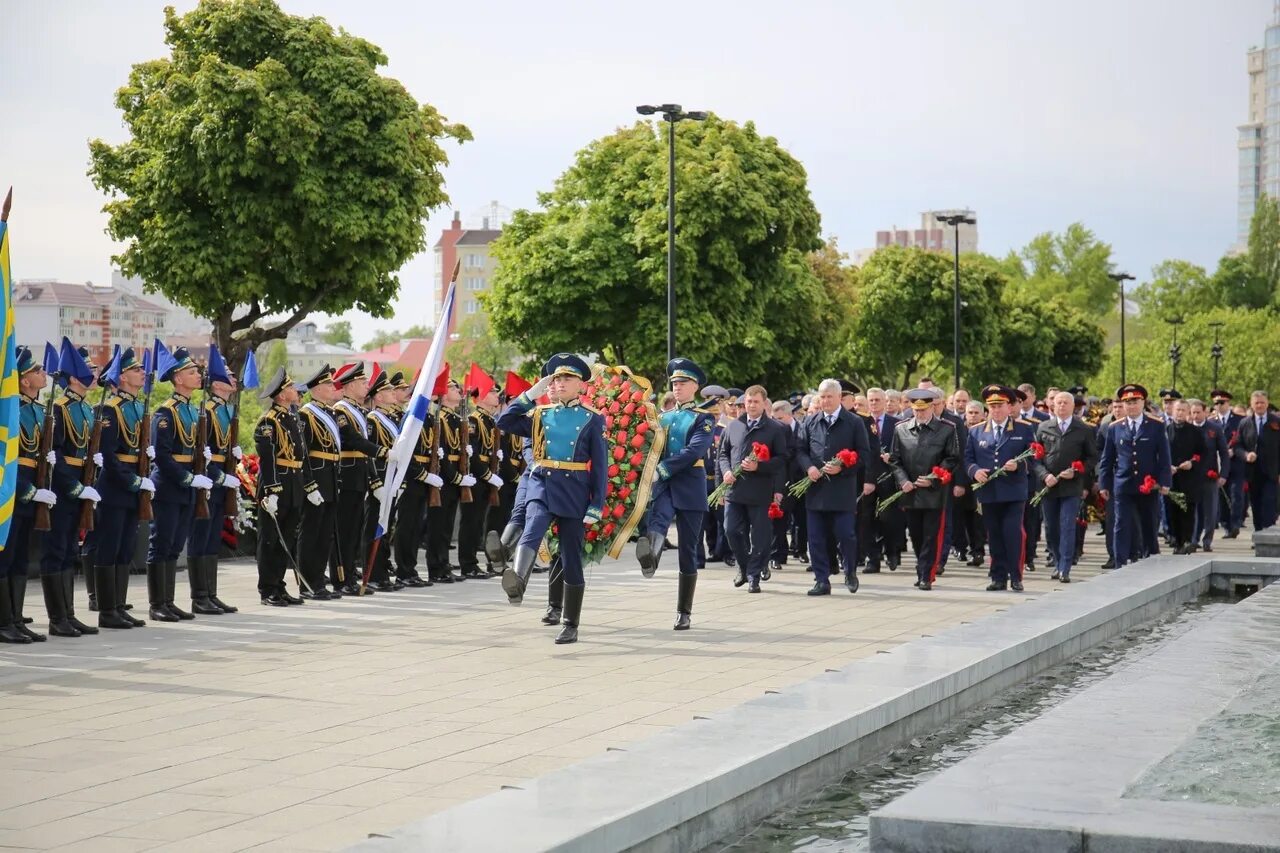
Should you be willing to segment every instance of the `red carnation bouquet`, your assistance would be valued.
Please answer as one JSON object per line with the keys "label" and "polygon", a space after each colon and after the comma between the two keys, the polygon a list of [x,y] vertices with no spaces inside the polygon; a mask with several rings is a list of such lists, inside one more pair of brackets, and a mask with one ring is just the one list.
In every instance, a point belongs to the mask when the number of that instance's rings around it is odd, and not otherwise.
{"label": "red carnation bouquet", "polygon": [[[769,461],[771,455],[768,445],[758,442],[753,442],[751,452],[743,461],[751,460],[757,463]],[[729,483],[721,482],[708,497],[708,506],[713,507],[723,503],[727,494],[733,486]],[[732,475],[735,480],[742,475],[743,471],[741,463],[732,470]]]}
{"label": "red carnation bouquet", "polygon": [[[925,479],[935,480],[943,486],[949,485],[952,480],[952,472],[940,466],[934,466],[929,474],[925,475]],[[901,489],[892,495],[879,502],[876,507],[876,513],[879,514],[892,505],[907,493]]]}
{"label": "red carnation bouquet", "polygon": [[[859,457],[855,450],[844,449],[837,452],[836,457],[824,463],[823,468],[834,464],[843,469],[855,466]],[[812,486],[816,482],[806,476],[788,486],[788,493],[794,497],[801,498]],[[830,476],[823,471],[822,479],[826,479]]]}
{"label": "red carnation bouquet", "polygon": [[[1030,505],[1034,507],[1039,505],[1045,497],[1052,487],[1046,486],[1037,492],[1030,501]],[[1085,466],[1082,461],[1078,460],[1071,463],[1071,469],[1078,475],[1085,473]]]}
{"label": "red carnation bouquet", "polygon": [[[1032,441],[1028,449],[1011,460],[1016,463],[1020,463],[1032,458],[1039,460],[1044,458],[1046,451],[1042,443]],[[984,483],[974,483],[972,488],[975,492],[994,480],[1009,473],[1002,465],[992,471]]]}
{"label": "red carnation bouquet", "polygon": [[783,518],[785,514],[779,503],[774,502],[769,505],[768,514],[769,519],[774,520]]}
{"label": "red carnation bouquet", "polygon": [[1216,469],[1211,469],[1206,472],[1206,477],[1211,480],[1217,480],[1219,475]]}
{"label": "red carnation bouquet", "polygon": [[[1161,488],[1159,482],[1151,475],[1147,475],[1139,485],[1139,491],[1141,494],[1148,495],[1154,492],[1158,493]],[[1169,491],[1165,496],[1181,510],[1186,512],[1187,506],[1187,499],[1184,493],[1173,491]]]}

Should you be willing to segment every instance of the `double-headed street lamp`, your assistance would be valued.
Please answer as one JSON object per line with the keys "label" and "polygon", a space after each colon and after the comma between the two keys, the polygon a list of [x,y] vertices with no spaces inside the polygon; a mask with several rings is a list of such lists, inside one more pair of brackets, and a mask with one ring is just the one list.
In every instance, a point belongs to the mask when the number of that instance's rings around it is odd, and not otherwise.
{"label": "double-headed street lamp", "polygon": [[934,213],[935,219],[954,228],[954,305],[953,310],[954,340],[954,390],[959,390],[961,382],[960,364],[961,308],[960,281],[960,268],[959,225],[964,224],[976,225],[976,218],[966,213],[950,214]]}
{"label": "double-headed street lamp", "polygon": [[1222,321],[1218,321],[1207,324],[1214,329],[1214,342],[1211,349],[1211,356],[1213,363],[1213,389],[1218,389],[1219,385],[1219,370],[1220,362],[1224,354],[1224,350],[1223,346],[1220,342],[1220,330],[1226,324]]}
{"label": "double-headed street lamp", "polygon": [[700,121],[708,118],[708,113],[701,111],[684,111],[679,104],[662,104],[636,106],[637,113],[644,116],[650,116],[661,112],[662,119],[669,123],[668,190],[668,209],[667,306],[668,320],[667,353],[668,360],[675,358],[676,342],[675,250],[675,127],[677,122],[687,119]]}
{"label": "double-headed street lamp", "polygon": [[1125,327],[1126,302],[1124,281],[1133,280],[1136,278],[1127,273],[1108,272],[1108,277],[1119,285],[1120,305],[1120,342],[1121,352],[1120,381],[1121,385],[1126,384],[1126,350]]}
{"label": "double-headed street lamp", "polygon": [[1169,355],[1172,366],[1172,390],[1177,390],[1178,367],[1181,360],[1182,351],[1180,346],[1177,341],[1178,327],[1186,321],[1181,317],[1174,317],[1167,321],[1173,328],[1173,338],[1169,351]]}

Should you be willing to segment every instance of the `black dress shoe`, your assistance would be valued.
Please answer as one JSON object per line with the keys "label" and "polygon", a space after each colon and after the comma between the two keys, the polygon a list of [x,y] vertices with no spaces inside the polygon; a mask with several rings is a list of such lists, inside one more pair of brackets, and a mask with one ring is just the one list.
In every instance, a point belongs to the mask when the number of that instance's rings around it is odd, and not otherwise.
{"label": "black dress shoe", "polygon": [[859,588],[859,581],[856,572],[849,572],[844,574],[844,584],[850,593],[856,593]]}
{"label": "black dress shoe", "polygon": [[863,574],[874,573],[881,573],[881,567],[879,563],[874,563],[869,565],[863,570]]}
{"label": "black dress shoe", "polygon": [[1061,576],[1059,571],[1055,569],[1051,574],[1051,580],[1058,580]]}
{"label": "black dress shoe", "polygon": [[461,571],[461,576],[468,579],[483,579],[488,575],[477,567],[475,568],[469,568]]}
{"label": "black dress shoe", "polygon": [[806,553],[801,553],[797,554],[797,558],[800,563],[805,564],[809,564],[809,559]]}
{"label": "black dress shoe", "polygon": [[1059,578],[1060,583],[1066,584],[1071,582],[1070,576],[1064,575]]}
{"label": "black dress shoe", "polygon": [[758,578],[752,578],[748,590],[749,593],[761,593],[760,583]]}
{"label": "black dress shoe", "polygon": [[980,567],[985,563],[985,558],[981,555],[974,554],[965,564],[970,567]]}
{"label": "black dress shoe", "polygon": [[380,581],[374,581],[369,584],[369,589],[379,592],[393,592],[397,590],[397,588],[394,584]]}
{"label": "black dress shoe", "polygon": [[455,581],[450,573],[440,573],[434,576],[433,581],[436,583],[447,584],[451,584]]}
{"label": "black dress shoe", "polygon": [[312,592],[304,591],[300,594],[303,600],[328,601],[333,599],[333,595],[326,589],[320,588]]}
{"label": "black dress shoe", "polygon": [[289,605],[300,605],[304,604],[303,598],[292,596],[286,591],[279,594],[282,599]]}
{"label": "black dress shoe", "polygon": [[208,597],[200,599],[194,599],[192,603],[192,612],[198,615],[222,615],[226,612],[211,601]]}
{"label": "black dress shoe", "polygon": [[731,555],[726,555],[724,560],[725,564],[729,567],[736,567],[736,559]]}
{"label": "black dress shoe", "polygon": [[1007,590],[1007,585],[1002,583],[992,582],[986,587],[986,591],[1003,591]]}
{"label": "black dress shoe", "polygon": [[353,582],[344,586],[341,591],[344,596],[359,597],[373,595],[375,591],[371,588],[367,587],[362,590],[360,583]]}
{"label": "black dress shoe", "polygon": [[923,581],[916,584],[917,588],[923,591],[930,591],[932,588],[932,583],[927,581]]}
{"label": "black dress shoe", "polygon": [[1208,545],[1204,545],[1202,550],[1206,553],[1212,553],[1213,551],[1212,547]]}
{"label": "black dress shoe", "polygon": [[161,605],[151,607],[149,611],[149,618],[154,621],[174,623],[181,621],[177,615],[170,613],[168,609]]}
{"label": "black dress shoe", "polygon": [[808,596],[814,596],[831,595],[831,589],[829,581],[822,581],[820,580],[815,582],[815,584],[807,593]]}
{"label": "black dress shoe", "polygon": [[171,602],[169,602],[164,605],[167,610],[181,621],[188,621],[192,620],[196,617],[191,613],[184,611]]}
{"label": "black dress shoe", "polygon": [[939,565],[936,570],[936,576],[943,576],[945,573],[945,566]]}
{"label": "black dress shoe", "polygon": [[1108,570],[1115,569],[1115,564],[1113,560],[1109,559],[1103,563],[1100,568],[1104,570]]}
{"label": "black dress shoe", "polygon": [[285,607],[289,606],[289,602],[285,601],[283,597],[277,594],[278,595],[262,596],[261,599],[261,604],[276,607]]}
{"label": "black dress shoe", "polygon": [[1240,528],[1235,528],[1230,530],[1226,533],[1224,538],[1231,539],[1237,538],[1240,532]]}
{"label": "black dress shoe", "polygon": [[215,595],[211,595],[210,600],[217,606],[222,609],[224,613],[234,613],[238,612],[238,608],[227,604]]}
{"label": "black dress shoe", "polygon": [[737,588],[743,586],[747,581],[747,577],[745,573],[742,569],[739,569],[735,576],[733,583],[734,587]]}
{"label": "black dress shoe", "polygon": [[766,581],[770,580],[772,575],[772,571],[767,564],[762,570],[761,575],[761,580]]}
{"label": "black dress shoe", "polygon": [[17,632],[26,638],[28,642],[43,642],[47,641],[47,636],[33,630],[24,623],[16,623],[12,626],[17,630]]}
{"label": "black dress shoe", "polygon": [[1011,589],[1016,592],[1020,592],[1024,591],[1024,587],[1022,583],[1017,581],[1011,582]]}

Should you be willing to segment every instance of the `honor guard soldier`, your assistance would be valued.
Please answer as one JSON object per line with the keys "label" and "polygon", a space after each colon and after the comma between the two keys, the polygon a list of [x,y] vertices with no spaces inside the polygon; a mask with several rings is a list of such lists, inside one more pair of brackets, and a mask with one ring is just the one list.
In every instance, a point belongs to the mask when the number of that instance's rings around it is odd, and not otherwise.
{"label": "honor guard soldier", "polygon": [[[431,472],[432,449],[435,445],[436,418],[426,410],[423,414],[423,425],[406,470],[403,489],[397,501],[396,518],[393,541],[397,580],[410,587],[432,586],[432,580],[422,578],[416,568],[423,530],[427,517],[429,488],[440,488],[444,481],[439,475]],[[391,379],[406,404],[409,398],[403,393],[413,391],[403,380],[403,375],[398,373]]]}
{"label": "honor guard soldier", "polygon": [[[533,439],[534,460],[528,485],[525,525],[514,555],[514,567],[504,571],[502,584],[511,604],[521,604],[542,538],[553,522],[558,523],[560,560],[564,574],[563,627],[555,642],[561,644],[576,642],[585,586],[583,570],[584,525],[593,524],[601,519],[607,483],[607,451],[603,416],[580,403],[579,396],[591,373],[588,365],[577,355],[559,353],[544,363],[541,380],[518,397],[496,421],[499,429]],[[555,403],[541,406],[534,402],[550,389]]]}
{"label": "honor guard soldier", "polygon": [[439,488],[440,506],[430,508],[427,517],[427,558],[429,578],[438,583],[452,583],[460,579],[453,576],[448,557],[461,488],[475,486],[475,480],[462,460],[466,459],[461,433],[462,419],[457,410],[462,398],[461,385],[450,379],[440,397],[440,404],[436,412],[436,422],[440,432],[437,450],[440,474],[443,484]]}
{"label": "honor guard soldier", "polygon": [[[486,520],[486,544],[487,568],[490,574],[500,575],[505,568],[507,559],[505,549],[501,549],[502,559],[494,560],[494,542],[502,543],[502,534],[511,518],[520,484],[527,469],[524,452],[525,440],[519,436],[499,432],[499,460],[498,475],[504,484],[499,488],[499,503],[490,507]],[[502,404],[509,404],[510,399],[503,397]],[[516,543],[512,540],[510,548]]]}
{"label": "honor guard soldier", "polygon": [[[1135,552],[1145,557],[1159,552],[1158,531],[1160,496],[1168,493],[1172,482],[1170,448],[1162,420],[1144,412],[1148,391],[1141,385],[1127,384],[1118,388],[1117,397],[1124,405],[1124,416],[1109,424],[1099,466],[1099,485],[1102,498],[1114,501],[1114,558],[1117,568],[1131,561]],[[1151,488],[1149,476],[1157,486]]]}
{"label": "honor guard soldier", "polygon": [[341,439],[336,523],[337,533],[337,546],[330,564],[332,570],[331,581],[346,595],[360,595],[361,575],[368,544],[364,540],[364,515],[366,501],[370,491],[379,496],[382,483],[373,466],[374,460],[385,460],[387,450],[370,441],[367,412],[362,405],[367,395],[368,383],[361,361],[344,365],[334,374],[333,384],[344,396],[333,405],[333,418],[339,428]]}
{"label": "honor guard soldier", "polygon": [[[1015,461],[1035,443],[1035,428],[1030,421],[1011,417],[1011,408],[1018,398],[1018,392],[1008,386],[992,384],[984,387],[979,394],[989,413],[988,419],[978,426],[971,428],[965,450],[966,473],[980,489],[975,492],[982,511],[991,559],[991,580],[987,591],[1007,590],[1021,591],[1025,553],[1023,520],[1028,499],[1031,467],[1029,460]],[[1005,472],[988,484],[998,469]]]}
{"label": "honor guard soldier", "polygon": [[299,570],[308,588],[301,593],[304,599],[324,600],[341,599],[339,588],[346,579],[340,578],[332,593],[325,588],[325,572],[335,545],[341,434],[330,405],[337,401],[340,392],[334,386],[332,369],[326,364],[305,382],[312,399],[300,408],[298,422],[305,458],[303,479],[306,502],[302,509],[296,557],[299,563]]}
{"label": "honor guard soldier", "polygon": [[698,404],[698,390],[707,383],[703,369],[690,359],[678,357],[668,362],[667,373],[676,405],[674,409],[661,413],[659,420],[668,437],[656,473],[645,531],[637,543],[636,555],[643,575],[651,578],[656,570],[672,520],[677,525],[679,578],[675,630],[689,630],[697,579],[697,553],[708,507],[706,476],[707,452],[712,447],[715,418],[711,411]]}
{"label": "honor guard soldier", "polygon": [[930,477],[936,467],[952,473],[961,463],[958,439],[955,427],[934,415],[934,399],[941,394],[932,389],[919,388],[905,394],[913,417],[901,420],[895,428],[889,463],[900,491],[906,493],[901,502],[906,504],[907,524],[916,558],[917,580],[915,586],[922,590],[930,590],[941,562],[948,486]]}
{"label": "honor guard soldier", "polygon": [[196,448],[199,412],[189,399],[202,383],[201,371],[185,347],[176,347],[171,354],[161,351],[157,358],[157,374],[160,381],[170,381],[173,386],[173,395],[157,408],[153,421],[155,455],[151,477],[156,486],[147,561],[147,575],[150,617],[156,621],[173,622],[192,619],[193,615],[174,605],[177,562],[189,535],[194,513],[197,489],[210,490],[214,483],[210,476],[194,473],[195,453],[207,453],[206,462],[212,455],[207,447]]}
{"label": "honor guard soldier", "polygon": [[262,414],[254,429],[255,448],[259,461],[257,492],[258,510],[257,515],[258,547],[257,552],[258,588],[262,604],[279,607],[304,604],[303,599],[289,594],[285,582],[286,563],[299,570],[292,554],[298,540],[298,526],[306,503],[301,439],[297,418],[293,410],[300,396],[284,368],[279,368],[259,393],[260,399],[270,400],[270,407]]}
{"label": "honor guard soldier", "polygon": [[[89,500],[96,506],[101,497],[96,488],[83,482],[86,461],[90,458],[91,435],[94,429],[95,412],[85,397],[94,383],[92,368],[85,348],[74,349],[65,338],[59,372],[67,386],[64,395],[55,402],[52,421],[52,449],[57,454],[53,472],[53,490],[59,500],[51,511],[51,528],[45,537],[40,569],[42,587],[52,636],[78,637],[85,633],[96,634],[99,629],[82,624],[74,615],[73,598],[73,572],[79,544],[79,519],[82,501]],[[101,466],[101,454],[92,461]]]}
{"label": "honor guard soldier", "polygon": [[[367,421],[370,439],[383,452],[371,458],[372,473],[376,482],[385,482],[387,455],[397,439],[400,427],[398,410],[396,406],[397,392],[393,386],[390,375],[375,364],[374,373],[368,384],[367,395],[368,406]],[[393,501],[385,546],[378,549],[375,564],[369,571],[369,587],[380,592],[400,591],[406,585],[391,576],[391,554],[394,531],[399,522],[397,499],[384,493],[384,499]],[[362,547],[366,556],[376,534],[380,505],[379,499],[370,493],[366,503]]]}
{"label": "honor guard soldier", "polygon": [[240,453],[237,437],[230,434],[235,412],[229,401],[236,388],[236,378],[222,362],[220,355],[215,359],[216,347],[211,347],[209,393],[203,402],[200,416],[207,420],[206,434],[211,452],[205,474],[214,484],[209,495],[209,518],[193,519],[187,549],[187,572],[190,588],[193,613],[215,615],[237,612],[238,608],[226,604],[217,597],[218,558],[221,546],[225,515],[227,489],[239,490],[240,481],[233,473]]}
{"label": "honor guard soldier", "polygon": [[[46,640],[45,636],[29,629],[24,622],[22,612],[28,573],[28,545],[38,506],[43,505],[51,509],[56,506],[57,496],[51,489],[38,487],[34,477],[39,466],[45,414],[36,399],[46,384],[47,375],[42,364],[35,360],[29,347],[19,346],[15,352],[20,396],[17,483],[13,513],[6,543],[0,553],[0,643],[24,644]],[[52,459],[45,460],[50,469],[56,458],[55,451],[48,451]]]}
{"label": "honor guard soldier", "polygon": [[477,553],[483,546],[486,515],[490,507],[490,491],[503,488],[504,482],[496,472],[501,460],[496,458],[500,454],[499,435],[494,419],[499,393],[495,384],[487,389],[473,389],[474,409],[468,414],[469,426],[468,470],[475,483],[471,488],[472,501],[461,503],[458,538],[458,558],[461,575],[466,578],[481,579],[490,576],[479,568]]}
{"label": "honor guard soldier", "polygon": [[151,477],[139,475],[139,457],[154,457],[154,448],[142,446],[141,426],[144,416],[144,403],[136,398],[146,382],[144,369],[133,349],[129,347],[121,353],[115,394],[107,400],[100,415],[102,424],[99,447],[104,462],[95,485],[103,497],[96,510],[94,536],[94,569],[99,628],[122,629],[145,626],[145,622],[128,612],[128,588],[137,535],[140,497],[143,493],[154,494],[156,487]]}

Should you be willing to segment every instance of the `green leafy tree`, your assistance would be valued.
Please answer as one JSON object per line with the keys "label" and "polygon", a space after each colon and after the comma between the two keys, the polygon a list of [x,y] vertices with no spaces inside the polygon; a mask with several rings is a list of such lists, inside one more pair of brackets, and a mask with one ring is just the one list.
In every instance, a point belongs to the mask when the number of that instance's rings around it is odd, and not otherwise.
{"label": "green leafy tree", "polygon": [[376,316],[387,316],[400,285],[394,272],[425,246],[424,222],[431,211],[447,202],[441,166],[448,162],[441,141],[470,139],[466,127],[448,123],[432,106],[418,103],[399,82],[377,73],[389,60],[376,45],[330,26],[324,19],[287,16],[273,0],[202,1],[186,15],[165,9],[166,57],[136,64],[115,98],[131,137],[120,145],[91,141],[90,177],[107,194],[108,234],[127,245],[114,260],[126,274],[141,276],[148,286],[214,323],[217,342],[229,361],[239,364],[246,350],[284,334],[311,312],[338,314],[354,307]]}
{"label": "green leafy tree", "polygon": [[[759,135],[753,123],[741,125],[712,116],[706,121],[681,124],[677,136],[677,266],[678,350],[700,363],[717,382],[762,381],[770,388],[792,387],[814,375],[828,357],[820,323],[832,310],[828,293],[806,262],[805,254],[820,248],[819,216],[810,196],[804,167],[772,138]],[[660,376],[665,366],[667,127],[641,122],[589,144],[550,190],[539,195],[540,211],[518,211],[492,248],[498,262],[491,292],[482,295],[496,335],[538,358],[561,350],[601,354],[609,361],[627,364],[643,376]]]}
{"label": "green leafy tree", "polygon": [[350,321],[336,321],[331,323],[320,333],[320,337],[325,343],[336,346],[353,347],[353,337]]}
{"label": "green leafy tree", "polygon": [[1182,260],[1166,260],[1153,267],[1151,279],[1134,290],[1132,296],[1144,315],[1162,321],[1200,311],[1206,311],[1223,304],[1222,295],[1218,290],[1218,281],[1201,266]]}
{"label": "green leafy tree", "polygon": [[402,332],[398,330],[380,330],[363,345],[365,350],[377,349],[407,339],[430,338],[433,333],[431,329],[421,324],[415,324]]}
{"label": "green leafy tree", "polygon": [[1220,259],[1218,266],[1213,275],[1213,284],[1215,292],[1219,294],[1225,307],[1254,309],[1268,307],[1272,299],[1272,290],[1262,277],[1256,274],[1247,255],[1227,255]]}
{"label": "green leafy tree", "polygon": [[1068,304],[1098,318],[1118,310],[1114,284],[1108,275],[1112,268],[1110,245],[1098,240],[1094,233],[1079,222],[1071,224],[1061,235],[1047,232],[1038,235],[1017,255],[1006,258],[1001,265],[1006,273],[1020,288],[1041,299],[1061,298]]}
{"label": "green leafy tree", "polygon": [[1277,287],[1280,283],[1280,201],[1264,194],[1258,200],[1251,220],[1247,254],[1249,265],[1257,279],[1257,290],[1264,292],[1273,300],[1277,300],[1280,294]]}
{"label": "green leafy tree", "polygon": [[494,333],[486,315],[477,314],[467,317],[457,328],[456,337],[447,344],[445,355],[446,361],[460,370],[465,369],[473,361],[501,383],[506,370],[515,370],[522,360],[522,353],[518,347],[497,337]]}
{"label": "green leafy tree", "polygon": [[1012,287],[1004,290],[998,309],[998,346],[986,350],[987,360],[975,364],[969,370],[974,387],[997,381],[1012,384],[1029,382],[1042,389],[1051,386],[1066,387],[1086,381],[1102,367],[1105,336],[1102,328],[1084,312],[1058,299],[1045,301]]}

